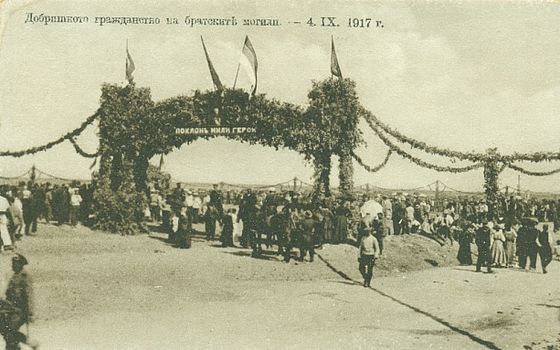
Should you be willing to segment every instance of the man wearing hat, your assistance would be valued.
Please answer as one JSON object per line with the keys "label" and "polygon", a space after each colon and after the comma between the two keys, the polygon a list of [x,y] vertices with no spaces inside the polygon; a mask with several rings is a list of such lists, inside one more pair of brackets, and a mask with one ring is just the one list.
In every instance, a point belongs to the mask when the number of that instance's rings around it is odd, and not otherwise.
{"label": "man wearing hat", "polygon": [[6,349],[20,349],[19,343],[29,343],[26,335],[25,335],[18,330],[23,324],[33,322],[33,301],[32,282],[29,274],[24,270],[24,266],[28,264],[27,259],[23,256],[19,254],[12,258],[12,269],[14,273],[9,282],[6,292],[6,300],[0,300],[0,333],[4,337],[6,344]]}
{"label": "man wearing hat", "polygon": [[[532,272],[537,269],[537,238],[539,235],[539,231],[536,227],[539,222],[536,218],[531,217],[526,220],[527,226],[527,230],[525,233],[525,247],[527,254],[528,259],[529,257],[529,266]],[[518,267],[525,268],[525,265]]]}
{"label": "man wearing hat", "polygon": [[313,213],[309,210],[304,211],[304,218],[301,222],[301,231],[300,252],[300,256],[299,260],[302,262],[309,251],[310,258],[310,262],[314,262],[314,241],[313,239],[316,222],[313,218]]}
{"label": "man wearing hat", "polygon": [[209,205],[210,205],[217,209],[219,215],[220,221],[223,214],[223,208],[222,195],[220,191],[219,192],[219,188],[218,184],[213,184],[213,188],[210,192],[209,196],[210,198]]}
{"label": "man wearing hat", "polygon": [[476,267],[476,272],[480,272],[483,264],[486,264],[488,273],[492,273],[491,264],[490,254],[491,236],[491,230],[488,224],[488,220],[484,218],[482,226],[477,229],[476,233],[475,240],[478,250],[478,255]]}

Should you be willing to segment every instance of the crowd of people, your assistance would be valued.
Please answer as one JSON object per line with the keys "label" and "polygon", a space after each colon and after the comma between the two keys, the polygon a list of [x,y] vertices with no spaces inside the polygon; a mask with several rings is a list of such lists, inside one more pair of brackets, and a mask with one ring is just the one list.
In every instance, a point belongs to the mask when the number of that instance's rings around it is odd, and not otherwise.
{"label": "crowd of people", "polygon": [[[560,229],[560,201],[528,199],[517,196],[502,197],[494,208],[490,208],[484,198],[438,199],[421,194],[361,194],[354,198],[314,197],[294,191],[278,191],[273,187],[263,190],[226,191],[227,197],[215,184],[210,191],[185,189],[179,183],[173,190],[165,192],[152,187],[149,196],[149,206],[145,208],[145,219],[161,225],[169,235],[169,241],[181,248],[190,248],[195,223],[204,223],[205,237],[209,241],[219,238],[223,247],[234,247],[237,240],[242,247],[250,248],[252,257],[259,257],[267,250],[281,256],[286,263],[293,260],[314,262],[315,249],[322,249],[324,244],[350,243],[358,247],[358,268],[364,279],[363,286],[370,287],[376,261],[384,254],[384,242],[389,236],[419,234],[442,244],[459,245],[457,258],[462,265],[473,265],[471,245],[477,245],[476,271],[480,272],[484,266],[491,273],[493,268],[517,268],[536,271],[538,256],[543,275],[555,255],[560,257],[560,241],[554,242],[553,231]],[[75,226],[80,222],[86,224],[93,216],[93,187],[76,183],[58,185],[29,183],[14,186],[0,185],[0,247],[2,251],[14,249],[17,241],[26,235],[36,235],[38,221]],[[30,277],[23,269],[28,260],[17,253],[12,260],[14,274],[9,284],[5,300],[0,300],[0,332],[8,346],[18,347],[22,342],[37,346],[18,330],[22,325],[33,321],[33,301]],[[377,206],[377,210],[365,210],[373,201]]]}
{"label": "crowd of people", "polygon": [[[472,265],[471,245],[475,243],[484,254],[478,254],[481,264],[488,267],[525,267],[528,258],[530,269],[535,269],[535,254],[541,254],[541,261],[546,262],[552,257],[554,241],[547,224],[539,233],[528,229],[528,222],[551,222],[554,231],[560,229],[560,201],[503,195],[492,211],[483,197],[434,198],[421,194],[392,193],[392,195],[363,193],[353,198],[315,197],[292,190],[279,191],[274,187],[256,190],[249,189],[222,191],[215,185],[209,191],[184,188],[178,183],[173,190],[164,191],[152,186],[149,196],[149,206],[145,210],[146,219],[163,225],[173,243],[182,248],[190,248],[194,223],[204,223],[206,239],[212,240],[219,236],[223,246],[233,246],[237,239],[242,247],[251,247],[253,256],[261,256],[264,247],[277,246],[276,253],[284,256],[284,261],[290,261],[297,249],[296,258],[302,262],[307,255],[312,262],[316,251],[324,244],[352,243],[359,247],[364,237],[374,237],[377,255],[382,255],[386,238],[393,235],[422,234],[442,244],[459,244],[458,260],[461,264]],[[79,221],[85,223],[96,214],[92,212],[93,189],[90,185],[70,184],[57,185],[45,184],[21,183],[16,186],[0,185],[0,236],[2,250],[13,248],[16,241],[24,235],[32,235],[36,232],[38,220],[76,226]],[[380,204],[380,209],[374,213],[364,212],[361,208],[372,200]],[[367,270],[368,263],[360,268]]]}
{"label": "crowd of people", "polygon": [[92,212],[92,187],[88,185],[80,185],[79,183],[55,185],[49,183],[41,184],[31,182],[27,183],[22,182],[15,186],[7,185],[0,185],[0,250],[13,249],[17,241],[25,235],[34,235],[37,231],[37,224],[40,219],[46,223],[55,222],[59,224],[69,224],[75,227],[80,222],[86,223]]}
{"label": "crowd of people", "polygon": [[[535,226],[538,221],[551,222],[556,231],[559,227],[560,201],[527,199],[516,196],[504,197],[492,211],[484,199],[472,197],[439,200],[422,194],[408,195],[398,193],[391,195],[381,195],[363,194],[354,199],[313,198],[294,191],[279,191],[275,188],[257,191],[249,189],[235,193],[228,209],[224,209],[224,199],[216,184],[213,190],[201,193],[178,187],[168,196],[163,196],[156,191],[152,192],[151,209],[148,213],[153,220],[161,220],[170,233],[170,240],[182,248],[190,247],[193,223],[204,223],[206,239],[212,240],[219,236],[223,246],[234,246],[234,237],[238,238],[240,246],[252,248],[252,256],[261,256],[264,248],[277,247],[276,254],[283,255],[286,262],[295,256],[299,261],[313,261],[316,249],[321,249],[323,244],[353,243],[360,248],[359,266],[364,276],[364,284],[369,285],[375,259],[383,254],[384,240],[393,235],[420,234],[435,240],[441,245],[459,244],[458,260],[462,265],[473,265],[471,245],[478,246],[477,272],[484,266],[490,270],[494,267],[517,267],[536,270],[536,255],[540,256],[542,271],[546,274],[546,267],[552,258],[555,247],[552,232],[547,224],[539,231]],[[382,207],[373,215],[360,210],[364,204],[374,199]]]}

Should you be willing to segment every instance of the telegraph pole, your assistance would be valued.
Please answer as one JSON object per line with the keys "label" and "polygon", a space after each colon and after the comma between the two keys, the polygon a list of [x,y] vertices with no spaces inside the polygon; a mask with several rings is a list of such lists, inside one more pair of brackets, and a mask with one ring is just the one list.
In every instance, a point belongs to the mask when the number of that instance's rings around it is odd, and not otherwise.
{"label": "telegraph pole", "polygon": [[34,184],[36,179],[36,168],[34,164],[33,165],[31,169],[30,178],[32,184]]}
{"label": "telegraph pole", "polygon": [[435,200],[436,208],[438,208],[440,207],[439,200],[439,180],[436,180],[435,187]]}

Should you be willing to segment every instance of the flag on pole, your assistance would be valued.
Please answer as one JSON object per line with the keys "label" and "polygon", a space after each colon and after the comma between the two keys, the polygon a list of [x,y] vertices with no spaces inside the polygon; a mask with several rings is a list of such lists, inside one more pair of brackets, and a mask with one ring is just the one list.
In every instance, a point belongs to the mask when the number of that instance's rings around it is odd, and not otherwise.
{"label": "flag on pole", "polygon": [[241,61],[240,63],[244,69],[247,73],[252,82],[252,89],[251,94],[255,95],[257,88],[257,75],[258,63],[255,51],[247,35],[246,37],[242,51]]}
{"label": "flag on pole", "polygon": [[126,79],[128,80],[129,84],[133,82],[133,73],[135,69],[135,65],[131,56],[128,50],[128,40],[127,42],[127,46],[126,51],[127,55],[126,60]]}
{"label": "flag on pole", "polygon": [[211,77],[214,85],[217,91],[221,92],[224,88],[214,67],[211,61],[208,53],[202,36],[201,35],[201,40],[205,55],[210,72]]}
{"label": "flag on pole", "polygon": [[340,67],[338,61],[335,49],[333,37],[331,35],[331,65],[330,70],[331,68],[331,73],[333,76],[337,76],[338,78],[342,78],[342,75]]}

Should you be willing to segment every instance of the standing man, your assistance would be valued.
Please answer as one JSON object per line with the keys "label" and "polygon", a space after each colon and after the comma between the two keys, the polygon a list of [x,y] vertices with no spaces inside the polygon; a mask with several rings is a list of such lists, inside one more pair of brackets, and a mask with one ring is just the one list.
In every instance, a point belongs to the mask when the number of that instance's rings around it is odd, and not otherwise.
{"label": "standing man", "polygon": [[526,268],[528,252],[527,241],[527,237],[530,226],[527,219],[523,219],[522,225],[519,229],[517,233],[516,248],[516,254],[518,257],[518,266],[521,270]]}
{"label": "standing man", "polygon": [[365,230],[366,234],[362,239],[360,243],[358,260],[359,264],[359,270],[364,279],[364,287],[370,287],[371,280],[373,276],[373,268],[375,259],[379,257],[379,251],[380,253],[379,245],[377,239],[373,236],[371,227],[369,227]]}
{"label": "standing man", "polygon": [[402,233],[402,226],[404,215],[404,210],[402,202],[400,198],[396,196],[395,201],[393,208],[393,219],[394,235],[398,235]]}
{"label": "standing man", "polygon": [[306,210],[304,215],[305,217],[301,223],[301,230],[300,253],[300,257],[299,259],[302,263],[308,251],[309,252],[310,258],[310,262],[314,262],[314,234],[316,223],[313,219],[313,215],[310,210]]}
{"label": "standing man", "polygon": [[195,215],[194,208],[195,199],[193,194],[191,190],[187,190],[185,198],[185,205],[187,209],[187,215],[194,219]]}
{"label": "standing man", "polygon": [[210,205],[209,204],[205,213],[205,224],[206,240],[214,240],[215,233],[216,231],[216,222],[218,219],[219,215],[218,211],[214,206]]}
{"label": "standing man", "polygon": [[78,218],[80,210],[80,206],[82,202],[82,198],[79,192],[78,188],[74,188],[72,194],[70,198],[70,223],[72,227],[76,227],[77,226]]}
{"label": "standing man", "polygon": [[53,204],[53,189],[52,185],[48,184],[47,189],[45,195],[45,201],[44,205],[45,209],[45,219],[46,223],[48,223],[52,220],[53,212],[52,208]]}
{"label": "standing man", "polygon": [[486,264],[488,273],[492,273],[491,264],[490,250],[491,240],[491,230],[488,224],[488,220],[484,219],[481,227],[477,229],[475,240],[476,244],[478,248],[478,257],[476,267],[476,272],[480,272],[483,264]]}
{"label": "standing man", "polygon": [[530,264],[530,271],[536,271],[537,256],[538,248],[537,244],[537,240],[539,235],[539,231],[536,227],[538,220],[535,218],[529,218],[528,223],[528,228],[526,232],[525,239],[525,243]]}
{"label": "standing man", "polygon": [[29,235],[31,231],[32,221],[33,223],[34,211],[32,193],[27,186],[24,186],[22,192],[22,199],[23,215],[25,226],[25,235]]}
{"label": "standing man", "polygon": [[32,283],[30,275],[24,270],[24,266],[28,264],[27,259],[23,256],[19,254],[12,258],[12,269],[14,273],[9,282],[6,292],[6,300],[0,300],[0,333],[3,337],[6,343],[6,349],[11,350],[15,350],[20,349],[19,343],[26,343],[34,348],[37,346],[30,343],[25,335],[18,330],[25,323],[32,323],[34,310],[33,305],[33,300]]}
{"label": "standing man", "polygon": [[213,190],[209,193],[210,198],[209,205],[214,207],[217,209],[220,220],[223,215],[223,204],[221,192],[218,190],[218,186],[219,185],[215,184],[213,186]]}
{"label": "standing man", "polygon": [[383,217],[384,227],[387,231],[386,235],[393,235],[394,233],[393,218],[393,208],[391,200],[385,195],[382,196]]}
{"label": "standing man", "polygon": [[539,232],[538,237],[537,243],[538,247],[538,253],[541,261],[542,271],[545,275],[547,272],[546,268],[552,260],[552,236],[550,232],[549,233],[549,228],[548,224],[544,224],[542,231]]}

